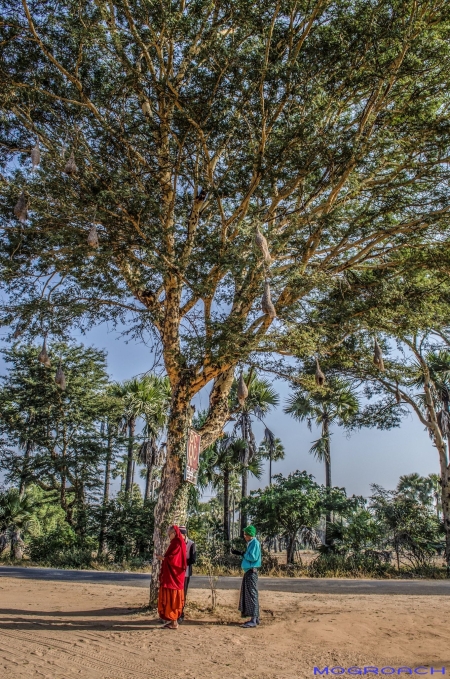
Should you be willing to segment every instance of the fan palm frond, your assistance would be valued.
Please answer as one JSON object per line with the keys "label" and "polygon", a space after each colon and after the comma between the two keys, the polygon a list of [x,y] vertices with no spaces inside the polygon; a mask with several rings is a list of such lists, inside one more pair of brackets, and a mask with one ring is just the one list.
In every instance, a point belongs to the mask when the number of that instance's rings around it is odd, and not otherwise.
{"label": "fan palm frond", "polygon": [[329,463],[330,462],[329,447],[330,435],[326,436],[322,436],[314,442],[309,451],[318,461],[323,462],[325,461]]}

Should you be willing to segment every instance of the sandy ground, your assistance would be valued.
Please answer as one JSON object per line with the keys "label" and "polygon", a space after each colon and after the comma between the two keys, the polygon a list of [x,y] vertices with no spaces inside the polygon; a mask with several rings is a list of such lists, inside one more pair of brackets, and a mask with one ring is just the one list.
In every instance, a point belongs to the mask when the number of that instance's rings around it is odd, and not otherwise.
{"label": "sandy ground", "polygon": [[314,676],[314,667],[421,666],[446,667],[450,673],[450,645],[448,639],[449,598],[430,596],[358,596],[297,594],[261,591],[262,625],[256,629],[240,629],[237,611],[238,591],[218,591],[219,607],[214,615],[209,612],[208,591],[195,589],[191,592],[186,622],[176,631],[162,630],[156,618],[141,609],[145,604],[145,590],[129,587],[36,581],[2,578],[0,585],[0,678],[5,679],[123,679],[184,677],[188,679],[221,678],[238,679],[295,679]]}

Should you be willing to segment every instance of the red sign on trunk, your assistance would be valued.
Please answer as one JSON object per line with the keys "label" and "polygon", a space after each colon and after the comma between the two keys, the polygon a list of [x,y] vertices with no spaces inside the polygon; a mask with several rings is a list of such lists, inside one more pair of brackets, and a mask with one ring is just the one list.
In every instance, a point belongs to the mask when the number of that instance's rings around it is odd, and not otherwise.
{"label": "red sign on trunk", "polygon": [[201,440],[201,436],[194,430],[190,429],[188,433],[187,445],[186,464],[184,477],[186,481],[195,485],[197,482]]}

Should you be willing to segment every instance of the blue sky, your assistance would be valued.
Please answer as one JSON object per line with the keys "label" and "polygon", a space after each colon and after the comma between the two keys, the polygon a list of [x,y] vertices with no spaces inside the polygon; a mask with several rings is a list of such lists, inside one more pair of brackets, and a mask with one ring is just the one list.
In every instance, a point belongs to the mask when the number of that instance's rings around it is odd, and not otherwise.
{"label": "blue sky", "polygon": [[[416,472],[420,474],[439,473],[438,454],[424,428],[412,413],[402,423],[400,428],[389,431],[366,429],[354,433],[349,437],[337,427],[333,427],[331,440],[332,484],[338,486],[345,487],[349,495],[355,494],[367,497],[370,493],[370,484],[376,483],[390,489],[395,487],[400,475]],[[280,396],[280,406],[266,417],[267,426],[282,440],[287,455],[284,460],[273,464],[273,473],[287,474],[297,469],[313,474],[319,483],[324,483],[325,479],[323,465],[317,462],[309,452],[312,442],[319,437],[319,430],[313,427],[312,432],[308,430],[306,423],[298,423],[283,412],[283,404],[289,392],[289,386],[281,380],[275,380],[274,384]],[[151,350],[142,343],[131,341],[126,343],[118,331],[108,328],[107,324],[102,324],[85,335],[74,334],[74,340],[106,350],[108,354],[108,370],[112,379],[121,381],[143,373],[150,369],[153,363]],[[205,390],[195,398],[197,409],[205,409],[208,404],[208,394]],[[268,484],[268,467],[260,481],[250,478],[250,490]],[[256,421],[255,434],[258,442],[263,438],[263,426]]]}
{"label": "blue sky", "polygon": [[[356,432],[350,438],[336,427],[331,431],[332,484],[345,487],[348,494],[370,495],[370,484],[376,483],[388,488],[395,488],[400,475],[416,472],[422,475],[439,472],[438,454],[424,428],[415,415],[411,414],[403,422],[401,427],[390,431],[368,429]],[[312,433],[308,429],[306,423],[299,423],[283,413],[282,406],[289,392],[288,384],[277,379],[274,383],[281,398],[281,405],[266,417],[269,428],[283,441],[286,452],[285,460],[273,464],[273,472],[286,474],[297,469],[306,470],[314,475],[319,483],[325,483],[324,467],[308,452],[313,441],[318,438],[319,431],[313,427]],[[108,368],[112,379],[123,380],[144,372],[152,366],[152,356],[149,348],[137,342],[125,343],[117,331],[111,330],[104,324],[79,338],[83,343],[106,349],[108,353]],[[208,392],[202,392],[195,400],[198,410],[208,406]],[[260,481],[250,480],[250,489],[268,484],[268,468]],[[263,437],[263,426],[255,422],[255,432],[258,442]]]}

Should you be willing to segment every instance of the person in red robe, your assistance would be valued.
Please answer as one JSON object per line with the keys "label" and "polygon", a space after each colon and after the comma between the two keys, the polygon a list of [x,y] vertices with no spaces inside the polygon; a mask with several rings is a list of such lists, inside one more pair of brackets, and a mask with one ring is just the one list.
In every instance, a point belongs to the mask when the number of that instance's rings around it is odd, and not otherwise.
{"label": "person in red robe", "polygon": [[181,534],[178,526],[174,525],[169,528],[168,533],[170,540],[170,544],[163,557],[157,554],[156,558],[162,562],[160,574],[160,584],[158,600],[158,612],[161,619],[169,621],[163,626],[168,629],[178,629],[178,619],[182,613],[184,605],[184,583],[187,564],[186,545],[183,534]]}

